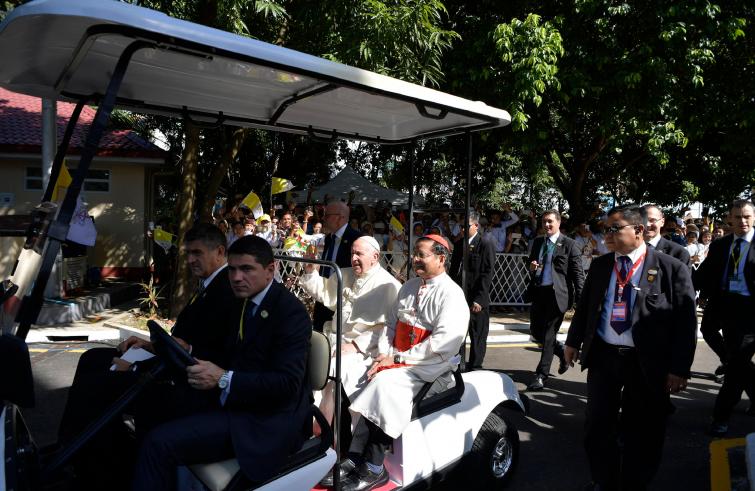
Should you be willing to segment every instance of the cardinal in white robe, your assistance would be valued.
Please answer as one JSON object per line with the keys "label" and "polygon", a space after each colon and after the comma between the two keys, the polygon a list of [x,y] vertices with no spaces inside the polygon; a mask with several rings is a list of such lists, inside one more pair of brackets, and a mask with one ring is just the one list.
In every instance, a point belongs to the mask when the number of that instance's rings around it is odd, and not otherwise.
{"label": "cardinal in white robe", "polygon": [[[417,240],[412,256],[413,264],[417,277],[406,282],[399,291],[397,302],[386,318],[386,333],[378,343],[379,355],[368,373],[370,381],[349,407],[351,411],[362,416],[369,436],[366,445],[361,451],[364,463],[349,473],[344,482],[344,489],[371,489],[387,482],[388,476],[383,464],[384,454],[392,440],[400,436],[410,421],[412,410],[412,400],[426,382],[432,382],[440,376],[457,368],[460,361],[459,352],[465,336],[469,320],[469,310],[463,291],[445,272],[445,265],[449,257],[448,241],[437,235],[428,235]],[[347,459],[339,465],[343,468],[354,467]],[[352,444],[351,451],[357,450]]]}

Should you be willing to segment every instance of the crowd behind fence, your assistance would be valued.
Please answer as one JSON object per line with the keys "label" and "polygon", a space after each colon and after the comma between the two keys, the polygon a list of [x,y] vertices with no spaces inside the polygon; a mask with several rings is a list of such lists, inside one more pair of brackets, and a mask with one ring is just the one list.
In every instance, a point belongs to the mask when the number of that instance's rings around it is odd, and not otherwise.
{"label": "crowd behind fence", "polygon": [[[529,279],[526,254],[509,254],[501,253],[497,255],[490,293],[492,306],[524,306],[529,305],[524,299],[525,293]],[[286,281],[288,285],[300,298],[307,299],[307,295],[297,285],[297,279],[303,272],[303,266],[299,263],[284,261],[279,261],[278,272],[282,281]],[[407,254],[401,253],[381,252],[380,264],[403,283],[406,279]],[[278,250],[276,254],[285,255],[285,252]]]}

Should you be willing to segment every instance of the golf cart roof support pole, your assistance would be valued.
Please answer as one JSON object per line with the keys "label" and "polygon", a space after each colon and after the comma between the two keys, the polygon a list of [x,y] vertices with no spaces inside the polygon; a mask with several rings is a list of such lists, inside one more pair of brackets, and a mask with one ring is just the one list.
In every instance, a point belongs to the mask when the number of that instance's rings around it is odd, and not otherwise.
{"label": "golf cart roof support pole", "polygon": [[[334,424],[333,429],[335,442],[336,462],[340,461],[340,447],[341,441],[340,434],[342,393],[341,372],[341,357],[342,317],[342,303],[343,281],[341,269],[332,261],[332,272],[336,274],[337,282],[336,324],[336,337],[335,356],[336,360],[334,388],[335,392],[334,410]],[[333,489],[339,490],[340,484],[339,465],[333,466]]]}
{"label": "golf cart roof support pole", "polygon": [[463,244],[462,269],[462,289],[466,292],[467,275],[466,274],[468,265],[469,245],[469,223],[471,203],[472,172],[473,146],[472,133],[467,130],[468,148],[468,153],[466,165],[466,190],[465,197],[464,220],[463,232],[464,240]]}
{"label": "golf cart roof support pole", "polygon": [[44,291],[50,276],[52,268],[63,241],[65,241],[83,183],[109,120],[116,101],[117,95],[134,52],[147,47],[154,47],[153,43],[142,41],[134,41],[123,51],[114,69],[105,94],[101,100],[94,118],[90,126],[81,155],[78,167],[72,177],[72,182],[67,191],[65,197],[54,222],[50,224],[48,232],[48,239],[41,267],[30,296],[25,298],[18,317],[19,324],[16,335],[24,340],[32,324],[36,322],[38,315],[43,303]]}
{"label": "golf cart roof support pole", "polygon": [[409,189],[408,206],[409,210],[407,224],[408,233],[407,236],[408,254],[406,266],[406,280],[410,279],[410,273],[412,266],[412,252],[411,247],[413,235],[414,212],[415,168],[419,163],[419,150],[415,139],[411,148],[414,150],[413,162],[410,162],[410,174]]}
{"label": "golf cart roof support pole", "polygon": [[57,152],[54,159],[49,181],[42,200],[43,202],[50,201],[54,192],[55,186],[61,170],[63,162],[69,146],[72,135],[81,113],[88,99],[83,97],[77,103],[67,124],[65,132],[62,140],[58,147]]}

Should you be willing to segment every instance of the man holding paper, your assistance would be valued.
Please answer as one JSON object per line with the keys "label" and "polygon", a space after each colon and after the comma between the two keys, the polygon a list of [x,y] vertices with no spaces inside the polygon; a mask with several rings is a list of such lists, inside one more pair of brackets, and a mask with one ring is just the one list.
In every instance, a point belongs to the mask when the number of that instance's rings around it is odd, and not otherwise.
{"label": "man holding paper", "polygon": [[[226,320],[235,302],[228,278],[225,254],[225,237],[216,226],[208,224],[199,224],[187,232],[184,242],[189,268],[198,282],[197,289],[187,305],[179,315],[172,334],[186,348],[196,357],[222,363],[226,360],[225,345],[230,323]],[[140,338],[130,337],[116,348],[95,348],[84,353],[79,362],[59,430],[59,442],[68,442],[99,416],[116,400],[138,380],[140,374],[130,362],[150,357],[151,343]],[[174,417],[177,411],[183,413],[191,411],[197,407],[182,404],[180,394],[190,391],[184,380],[173,384],[159,381],[148,386],[135,402],[130,412],[142,417],[138,420],[139,432],[167,418]],[[100,476],[107,476],[112,469],[104,462],[103,455],[113,455],[113,451],[104,451],[115,446],[112,442],[126,442],[130,440],[125,433],[125,427],[117,417],[115,422],[104,428],[83,449],[76,462],[95,485],[97,477],[93,475],[92,469],[101,469]],[[114,455],[113,464],[121,466]]]}

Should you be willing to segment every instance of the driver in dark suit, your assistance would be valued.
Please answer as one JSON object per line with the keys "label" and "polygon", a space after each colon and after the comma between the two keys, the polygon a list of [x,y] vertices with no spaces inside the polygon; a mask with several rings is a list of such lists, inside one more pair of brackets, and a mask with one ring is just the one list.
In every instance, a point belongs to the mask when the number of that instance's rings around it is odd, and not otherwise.
{"label": "driver in dark suit", "polygon": [[211,393],[217,402],[215,409],[172,421],[157,427],[147,435],[139,453],[132,489],[139,491],[175,489],[176,466],[217,461],[236,456],[243,472],[251,484],[260,483],[272,477],[283,464],[287,456],[301,446],[306,435],[305,427],[311,429],[311,390],[305,376],[312,326],[304,306],[296,297],[273,279],[275,268],[271,246],[263,239],[253,235],[239,238],[229,249],[228,267],[231,286],[237,299],[236,315],[232,325],[234,331],[228,342],[229,364],[225,367],[199,358],[198,364],[187,367],[188,384],[197,391]]}
{"label": "driver in dark suit", "polygon": [[[232,311],[236,301],[231,290],[226,267],[226,238],[216,226],[209,224],[197,224],[185,234],[184,243],[188,266],[198,283],[196,292],[179,315],[172,334],[178,341],[191,350],[195,356],[221,363],[225,361],[229,322],[225,320]],[[145,368],[133,371],[135,367],[117,358],[132,345],[150,349],[150,343],[132,336],[116,348],[97,348],[86,351],[80,358],[61,421],[59,432],[59,443],[67,444],[113,404],[119,397],[139,380]],[[100,489],[102,480],[127,464],[135,449],[129,449],[132,439],[119,416],[90,439],[73,460],[78,476],[77,488],[82,489]],[[173,382],[162,379],[149,384],[127,409],[136,419],[137,435],[141,437],[144,431],[165,420],[200,409],[208,403],[194,397],[188,405],[182,395],[190,390],[183,381]],[[109,371],[114,361],[118,367],[118,371]]]}
{"label": "driver in dark suit", "polygon": [[583,369],[587,369],[587,397],[585,445],[595,490],[645,490],[660,465],[670,395],[686,388],[696,345],[695,295],[688,267],[669,255],[656,252],[645,244],[643,220],[637,206],[611,209],[607,219],[606,244],[612,252],[592,261],[585,285],[567,336],[565,351],[566,362],[573,364],[579,357]]}

